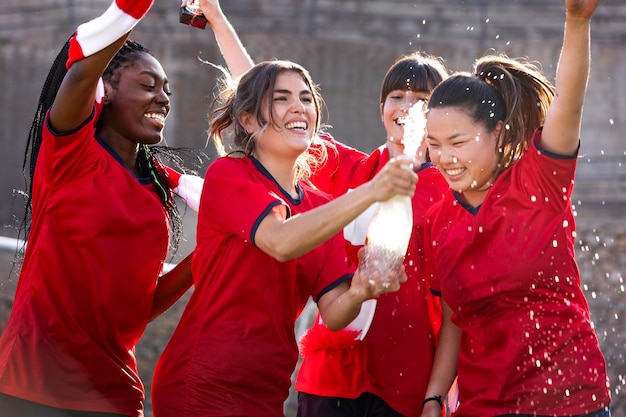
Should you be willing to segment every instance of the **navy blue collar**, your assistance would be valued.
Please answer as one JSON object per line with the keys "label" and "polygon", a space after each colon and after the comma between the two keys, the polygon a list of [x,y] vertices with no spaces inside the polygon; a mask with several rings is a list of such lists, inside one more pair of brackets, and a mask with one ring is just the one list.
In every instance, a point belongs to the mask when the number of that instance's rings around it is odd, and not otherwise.
{"label": "navy blue collar", "polygon": [[304,192],[300,186],[300,185],[297,181],[295,185],[298,193],[298,198],[294,198],[285,190],[280,185],[275,179],[272,175],[256,158],[251,155],[246,156],[251,159],[251,160],[259,171],[270,180],[275,183],[285,198],[295,205],[300,204],[304,196]]}

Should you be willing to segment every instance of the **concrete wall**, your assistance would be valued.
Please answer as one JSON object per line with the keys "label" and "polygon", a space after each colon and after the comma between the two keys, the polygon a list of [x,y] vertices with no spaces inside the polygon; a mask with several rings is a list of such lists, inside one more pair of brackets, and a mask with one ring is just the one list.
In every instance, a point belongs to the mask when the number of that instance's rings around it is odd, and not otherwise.
{"label": "concrete wall", "polygon": [[[223,7],[255,60],[274,58],[291,59],[304,65],[320,85],[328,107],[327,122],[333,126],[332,132],[338,139],[369,152],[385,140],[378,108],[379,85],[387,69],[400,54],[418,49],[443,56],[450,70],[469,70],[473,59],[490,49],[539,61],[548,77],[553,78],[562,39],[563,10],[562,1],[436,0],[431,2],[346,0],[241,0],[224,2]],[[50,64],[66,37],[80,22],[97,15],[109,4],[109,0],[3,0],[0,9],[0,136],[2,176],[0,180],[0,218],[7,234],[20,207],[16,191],[24,188],[21,165],[26,139],[41,87]],[[621,0],[604,0],[594,19],[592,47],[593,63],[584,116],[582,155],[577,191],[581,198],[626,201],[626,41],[626,4]],[[199,61],[197,57],[219,64],[223,63],[210,30],[198,30],[178,23],[178,2],[158,3],[131,36],[148,47],[163,64],[172,83],[173,102],[165,133],[169,145],[205,147],[206,111],[214,90],[217,71]]]}

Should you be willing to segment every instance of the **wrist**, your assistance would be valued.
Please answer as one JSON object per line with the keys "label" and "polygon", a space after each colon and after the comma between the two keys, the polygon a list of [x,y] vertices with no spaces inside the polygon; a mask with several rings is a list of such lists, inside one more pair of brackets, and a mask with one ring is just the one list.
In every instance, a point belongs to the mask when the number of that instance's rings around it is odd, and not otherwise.
{"label": "wrist", "polygon": [[422,404],[423,409],[428,403],[434,403],[438,404],[439,408],[443,410],[443,403],[442,396],[440,395],[436,395],[425,398],[423,401]]}
{"label": "wrist", "polygon": [[[354,277],[349,288],[345,293],[346,299],[347,297],[346,303],[353,309],[358,312],[360,310],[362,303],[368,299],[363,289],[354,284]],[[355,271],[355,274],[360,273],[357,271]]]}

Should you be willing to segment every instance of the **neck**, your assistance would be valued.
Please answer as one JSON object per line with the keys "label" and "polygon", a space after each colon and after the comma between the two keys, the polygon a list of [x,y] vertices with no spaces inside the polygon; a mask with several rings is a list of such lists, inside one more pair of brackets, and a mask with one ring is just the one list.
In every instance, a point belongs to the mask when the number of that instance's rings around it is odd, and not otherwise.
{"label": "neck", "polygon": [[294,198],[299,198],[298,190],[296,188],[296,166],[295,161],[286,161],[271,157],[270,155],[255,152],[253,155],[265,168],[282,188]]}
{"label": "neck", "polygon": [[107,135],[106,132],[99,132],[98,137],[110,147],[118,155],[125,165],[137,175],[140,176],[139,168],[137,162],[138,153],[139,149],[138,144],[125,140],[123,140],[115,136]]}

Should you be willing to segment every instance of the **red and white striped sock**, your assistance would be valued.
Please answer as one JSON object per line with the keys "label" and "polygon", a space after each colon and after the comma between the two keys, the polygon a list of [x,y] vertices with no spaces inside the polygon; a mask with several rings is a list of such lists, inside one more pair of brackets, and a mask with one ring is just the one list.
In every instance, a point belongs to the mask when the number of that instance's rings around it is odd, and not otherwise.
{"label": "red and white striped sock", "polygon": [[70,40],[69,56],[66,65],[66,69],[70,67],[72,63],[91,55],[103,49],[115,41],[134,28],[134,27],[145,15],[152,5],[154,0],[115,0],[105,12],[100,16],[88,22],[81,24],[74,35]]}

